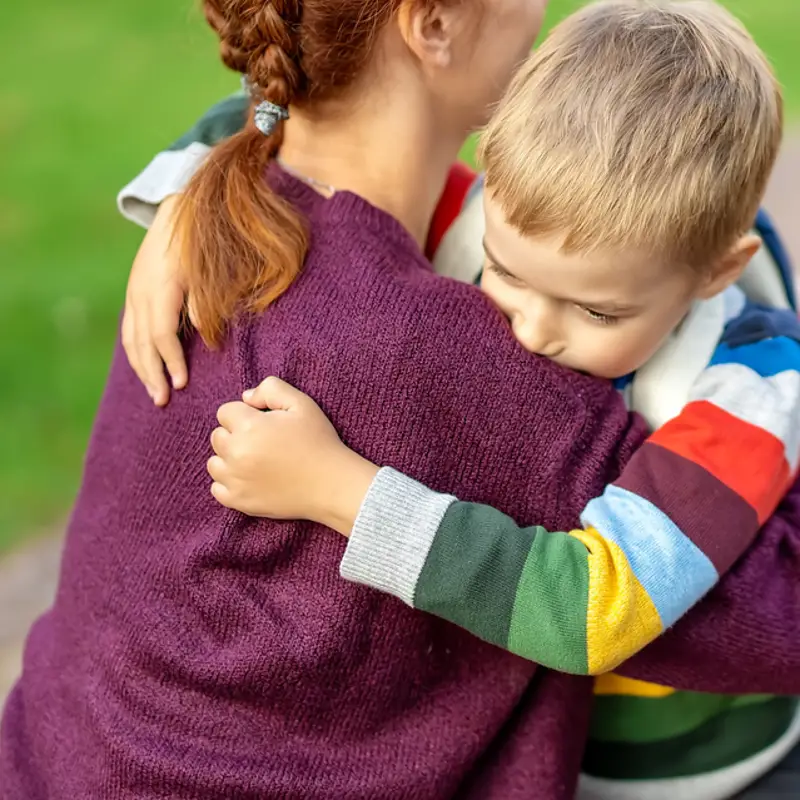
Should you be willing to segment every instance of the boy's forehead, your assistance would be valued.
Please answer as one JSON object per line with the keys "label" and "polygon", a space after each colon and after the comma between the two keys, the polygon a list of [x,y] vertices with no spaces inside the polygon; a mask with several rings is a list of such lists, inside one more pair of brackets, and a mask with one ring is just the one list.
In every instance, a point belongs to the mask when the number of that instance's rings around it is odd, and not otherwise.
{"label": "boy's forehead", "polygon": [[569,298],[577,296],[587,302],[592,298],[612,300],[633,305],[667,287],[681,281],[684,270],[632,249],[612,252],[596,251],[586,253],[564,252],[564,235],[526,236],[507,223],[500,207],[495,201],[487,197],[485,247],[488,257],[517,278],[539,291],[554,296]]}

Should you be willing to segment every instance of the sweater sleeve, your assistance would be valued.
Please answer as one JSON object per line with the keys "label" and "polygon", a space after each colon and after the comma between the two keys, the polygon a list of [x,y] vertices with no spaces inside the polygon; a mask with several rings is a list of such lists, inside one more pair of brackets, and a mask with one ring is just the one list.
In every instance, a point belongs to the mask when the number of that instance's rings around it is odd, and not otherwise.
{"label": "sweater sleeve", "polygon": [[217,103],[202,116],[191,128],[169,147],[156,155],[140,174],[120,190],[117,199],[118,208],[124,217],[146,228],[150,226],[161,202],[167,197],[181,192],[202,163],[213,146],[242,129],[246,121],[249,105],[248,97],[241,91]]}
{"label": "sweater sleeve", "polygon": [[551,668],[579,674],[598,674],[611,670],[653,641],[705,596],[748,547],[789,488],[797,465],[800,434],[800,326],[792,313],[760,309],[760,325],[743,317],[732,322],[710,365],[694,385],[690,400],[680,415],[655,432],[628,462],[620,477],[582,511],[580,529],[553,533],[540,527],[522,527],[498,510],[435,493],[392,470],[381,470],[365,500],[341,566],[343,576],[395,594],[409,604],[458,624],[484,639]]}

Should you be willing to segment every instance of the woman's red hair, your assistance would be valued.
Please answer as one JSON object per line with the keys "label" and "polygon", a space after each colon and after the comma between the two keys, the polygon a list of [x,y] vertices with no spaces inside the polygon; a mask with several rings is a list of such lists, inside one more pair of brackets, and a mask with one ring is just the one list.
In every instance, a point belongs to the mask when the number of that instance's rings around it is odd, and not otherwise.
{"label": "woman's red hair", "polygon": [[[175,229],[187,289],[192,300],[193,320],[206,343],[217,347],[223,340],[229,323],[239,314],[261,312],[290,286],[302,267],[308,247],[306,220],[270,188],[264,173],[269,162],[279,151],[283,137],[283,123],[279,123],[272,134],[265,137],[254,125],[252,115],[245,129],[217,146],[190,183],[178,206]],[[219,36],[222,60],[230,68],[246,76],[254,89],[254,101],[267,100],[281,106],[299,105],[310,109],[316,101],[327,100],[351,85],[369,63],[378,35],[403,0],[204,0],[206,18]]]}

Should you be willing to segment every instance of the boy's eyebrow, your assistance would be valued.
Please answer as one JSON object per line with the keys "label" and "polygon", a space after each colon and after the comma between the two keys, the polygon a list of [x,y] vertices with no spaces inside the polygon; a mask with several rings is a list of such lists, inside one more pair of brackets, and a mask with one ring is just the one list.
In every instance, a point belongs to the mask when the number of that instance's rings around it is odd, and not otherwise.
{"label": "boy's eyebrow", "polygon": [[596,302],[581,302],[576,300],[572,302],[598,312],[610,314],[621,314],[638,310],[638,306],[624,305],[612,302],[608,303]]}
{"label": "boy's eyebrow", "polygon": [[[629,313],[638,309],[637,305],[622,304],[611,301],[609,302],[596,302],[584,301],[577,298],[560,298],[566,302],[570,302],[583,307],[589,308],[600,313],[615,314],[620,314]],[[484,251],[487,257],[498,267],[512,277],[519,279],[514,272],[504,265],[493,253],[488,245],[485,236],[482,241]]]}
{"label": "boy's eyebrow", "polygon": [[485,236],[482,241],[483,248],[486,255],[495,265],[513,277],[517,277],[512,270],[508,269],[492,252],[488,245]]}

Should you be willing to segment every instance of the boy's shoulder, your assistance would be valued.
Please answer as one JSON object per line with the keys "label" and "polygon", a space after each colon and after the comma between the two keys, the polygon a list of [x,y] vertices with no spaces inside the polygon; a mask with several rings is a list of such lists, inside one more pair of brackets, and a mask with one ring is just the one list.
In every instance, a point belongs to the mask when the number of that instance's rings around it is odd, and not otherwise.
{"label": "boy's shoulder", "polygon": [[249,110],[249,98],[241,91],[220,101],[213,106],[187,131],[169,147],[167,151],[180,151],[198,143],[211,147],[242,130],[246,123]]}

